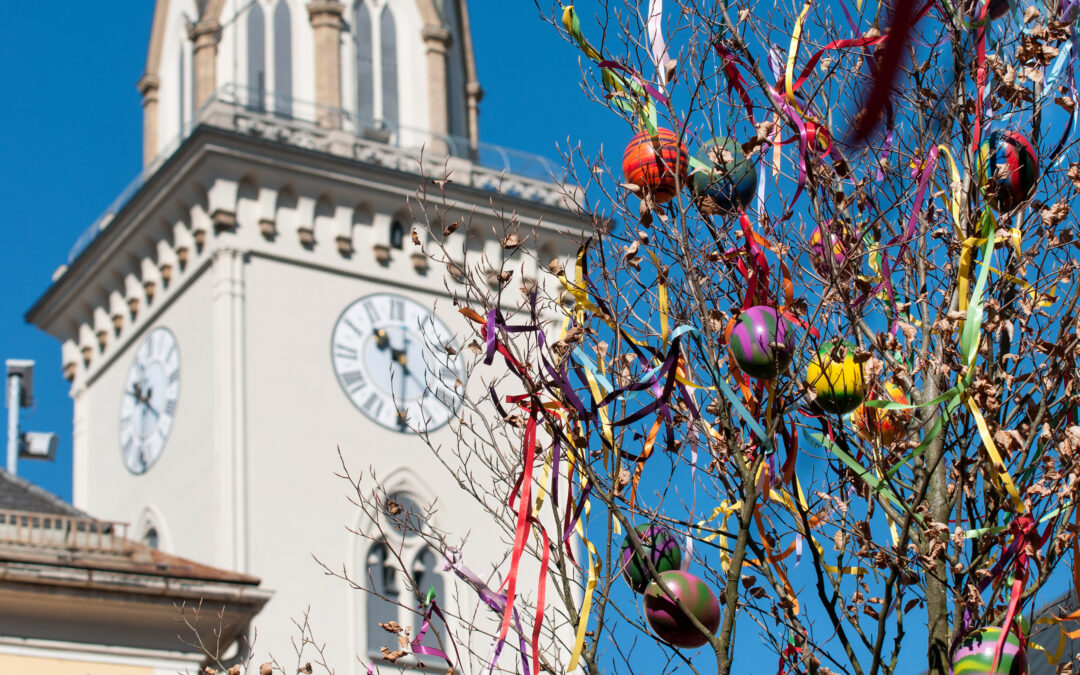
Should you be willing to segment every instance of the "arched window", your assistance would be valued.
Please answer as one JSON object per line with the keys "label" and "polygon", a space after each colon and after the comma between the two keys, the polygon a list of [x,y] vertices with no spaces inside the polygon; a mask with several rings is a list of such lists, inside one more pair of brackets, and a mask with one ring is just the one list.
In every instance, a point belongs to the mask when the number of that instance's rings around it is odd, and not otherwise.
{"label": "arched window", "polygon": [[[416,592],[424,602],[433,598],[441,609],[445,610],[447,600],[445,594],[445,584],[442,576],[438,571],[438,558],[430,548],[424,548],[414,559],[412,572],[414,585]],[[431,624],[421,645],[439,648],[438,635],[444,635],[444,627],[440,621],[436,620]],[[418,620],[411,634],[418,635],[421,624]]]}
{"label": "arched window", "polygon": [[396,129],[399,119],[398,96],[398,80],[396,30],[394,18],[388,3],[383,9],[380,16],[380,47],[382,102],[381,118],[390,125],[392,129]]}
{"label": "arched window", "polygon": [[358,126],[361,130],[371,126],[375,119],[374,102],[374,82],[372,38],[372,26],[370,13],[365,0],[358,0],[356,4],[353,29],[356,52],[356,73],[357,95],[356,108]]}
{"label": "arched window", "polygon": [[159,534],[155,527],[150,527],[143,536],[143,543],[147,546],[153,549],[159,549]]}
{"label": "arched window", "polygon": [[265,19],[260,4],[256,1],[251,4],[247,18],[248,98],[248,104],[250,108],[260,111],[265,111],[266,81],[266,64]]}
{"label": "arched window", "polygon": [[445,14],[447,26],[451,36],[451,42],[447,56],[447,116],[449,133],[453,135],[464,136],[468,135],[466,115],[464,54],[463,43],[460,27],[459,10],[457,0],[445,0]]}
{"label": "arched window", "polygon": [[278,0],[274,13],[274,106],[276,114],[282,117],[292,117],[292,53],[291,20],[288,0]]}
{"label": "arched window", "polygon": [[380,646],[389,646],[392,650],[396,648],[396,644],[392,642],[390,634],[381,628],[378,624],[399,620],[397,601],[399,594],[399,588],[396,571],[392,565],[385,544],[377,543],[369,550],[366,561],[366,577],[365,582],[371,586],[372,593],[365,594],[366,614],[365,618],[367,637],[367,649],[370,654],[378,654]]}
{"label": "arched window", "polygon": [[390,246],[395,249],[399,250],[403,249],[404,237],[403,225],[399,220],[394,220],[391,225],[390,230]]}
{"label": "arched window", "polygon": [[185,52],[184,45],[181,43],[179,50],[178,67],[178,82],[179,86],[178,91],[179,92],[178,99],[178,114],[180,134],[181,136],[185,135],[186,118],[185,97],[186,90],[185,79]]}

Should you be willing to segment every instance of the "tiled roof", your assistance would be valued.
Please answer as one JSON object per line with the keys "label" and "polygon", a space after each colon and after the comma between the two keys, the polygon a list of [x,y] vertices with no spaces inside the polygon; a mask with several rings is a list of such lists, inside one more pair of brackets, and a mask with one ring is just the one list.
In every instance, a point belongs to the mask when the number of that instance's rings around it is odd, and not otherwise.
{"label": "tiled roof", "polygon": [[53,494],[27,481],[0,468],[0,510],[16,510],[87,518],[87,515]]}

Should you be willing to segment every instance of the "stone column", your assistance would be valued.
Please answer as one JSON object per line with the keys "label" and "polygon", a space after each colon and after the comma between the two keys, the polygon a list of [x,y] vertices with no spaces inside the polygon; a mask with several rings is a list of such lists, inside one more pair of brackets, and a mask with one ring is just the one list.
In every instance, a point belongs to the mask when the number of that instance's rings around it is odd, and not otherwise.
{"label": "stone column", "polygon": [[213,487],[220,517],[215,544],[217,560],[213,561],[217,566],[242,572],[248,570],[248,473],[246,440],[245,333],[245,309],[244,254],[238,250],[220,249],[214,253],[212,265],[212,332],[214,369],[212,430],[217,482]]}
{"label": "stone column", "polygon": [[146,74],[139,81],[137,85],[138,90],[142,96],[142,101],[144,120],[144,137],[143,141],[144,167],[148,166],[156,157],[158,146],[158,110],[160,79],[157,75]]}
{"label": "stone column", "polygon": [[341,124],[340,36],[343,25],[344,6],[336,0],[313,0],[306,5],[314,36],[315,76],[316,120],[320,126],[330,128],[339,128]]}
{"label": "stone column", "polygon": [[429,110],[429,127],[432,137],[428,144],[428,149],[443,155],[448,154],[449,147],[444,138],[448,131],[447,56],[451,38],[449,31],[442,27],[429,24],[423,27],[422,36],[425,45],[428,86]]}
{"label": "stone column", "polygon": [[218,21],[211,19],[199,21],[191,27],[188,34],[193,43],[194,79],[194,110],[198,110],[213,94],[216,88],[216,65],[217,49],[220,38],[221,27]]}
{"label": "stone column", "polygon": [[468,124],[470,140],[474,147],[479,143],[479,104],[483,97],[484,91],[478,82],[473,81],[468,83],[466,90],[468,111]]}

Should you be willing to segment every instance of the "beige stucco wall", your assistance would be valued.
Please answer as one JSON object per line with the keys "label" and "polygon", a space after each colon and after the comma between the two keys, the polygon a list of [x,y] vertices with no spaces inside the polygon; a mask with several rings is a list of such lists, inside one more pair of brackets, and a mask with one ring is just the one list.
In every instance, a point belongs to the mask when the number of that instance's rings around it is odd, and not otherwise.
{"label": "beige stucco wall", "polygon": [[156,675],[158,671],[151,667],[124,665],[101,662],[93,662],[75,659],[68,659],[0,654],[0,673],[19,675]]}
{"label": "beige stucco wall", "polygon": [[[85,443],[75,451],[88,453],[84,474],[80,478],[89,486],[79,507],[100,518],[137,524],[147,508],[174,521],[182,516],[186,524],[164,522],[174,552],[203,563],[229,568],[233,562],[216,538],[223,527],[222,502],[228,497],[209,481],[216,474],[211,441],[211,422],[214,411],[213,382],[212,323],[208,320],[211,304],[211,274],[207,266],[154,322],[129,341],[127,347],[90,385],[78,404],[85,406]],[[180,390],[174,424],[161,456],[143,475],[131,475],[122,462],[119,441],[119,428],[122,393],[133,357],[143,338],[159,325],[173,331],[180,353]]]}

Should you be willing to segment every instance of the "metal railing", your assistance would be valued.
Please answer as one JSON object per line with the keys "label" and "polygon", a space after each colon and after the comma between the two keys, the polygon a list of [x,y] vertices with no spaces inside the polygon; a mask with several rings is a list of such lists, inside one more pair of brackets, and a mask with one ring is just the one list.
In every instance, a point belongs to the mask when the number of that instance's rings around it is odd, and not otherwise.
{"label": "metal railing", "polygon": [[482,167],[494,171],[551,183],[560,182],[565,173],[559,166],[542,156],[483,142],[473,142],[470,138],[449,134],[440,134],[382,119],[361,119],[347,109],[330,107],[306,100],[271,96],[262,91],[227,83],[216,91],[212,100],[238,106],[250,111],[268,115],[278,119],[309,125],[329,124],[333,127],[354,133],[358,137],[408,150],[430,149],[443,145],[449,155],[468,159]]}
{"label": "metal railing", "polygon": [[87,518],[13,510],[0,510],[0,542],[46,547],[73,549],[88,551],[124,551],[131,545],[127,537],[128,524],[114,521],[105,521]]}
{"label": "metal railing", "polygon": [[353,133],[357,138],[418,153],[422,150],[428,155],[445,153],[451,156],[466,159],[487,170],[555,185],[565,179],[565,170],[545,157],[455,135],[438,134],[377,119],[359,120],[351,111],[297,99],[277,97],[234,84],[224,84],[193,115],[192,120],[121,192],[97,219],[79,237],[69,253],[68,264],[72,263],[110,223],[112,219],[133,197],[162,162],[174,153],[195,128],[204,122],[204,112],[215,105],[224,104],[299,126],[326,131],[337,129]]}

